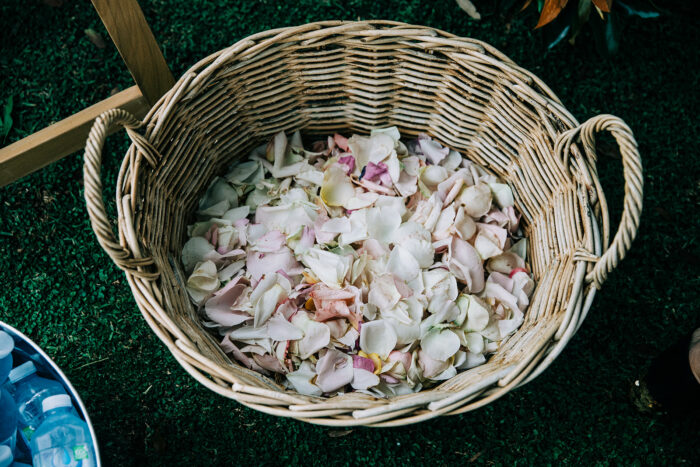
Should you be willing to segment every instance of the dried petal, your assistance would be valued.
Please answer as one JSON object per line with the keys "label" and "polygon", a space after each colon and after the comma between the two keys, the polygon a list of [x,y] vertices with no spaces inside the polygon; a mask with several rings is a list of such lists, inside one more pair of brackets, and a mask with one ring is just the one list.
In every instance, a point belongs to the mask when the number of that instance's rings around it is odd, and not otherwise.
{"label": "dried petal", "polygon": [[388,322],[380,319],[363,324],[360,334],[360,348],[368,354],[375,353],[382,359],[386,359],[397,343],[397,337],[392,325]]}
{"label": "dried petal", "polygon": [[428,356],[435,360],[444,361],[448,360],[451,357],[459,350],[460,344],[459,338],[455,333],[448,329],[441,330],[435,329],[421,339],[421,348]]}
{"label": "dried petal", "polygon": [[459,197],[460,202],[464,207],[466,213],[475,218],[479,218],[487,213],[491,207],[491,190],[487,184],[480,182],[475,185],[464,188]]}
{"label": "dried petal", "polygon": [[467,285],[467,290],[471,293],[478,293],[484,288],[484,273],[482,261],[476,249],[467,242],[457,237],[453,237],[449,249],[446,262],[451,272],[455,275],[457,279],[463,282]]}
{"label": "dried petal", "polygon": [[315,383],[324,393],[329,393],[335,391],[352,382],[354,377],[354,371],[351,357],[335,349],[329,349],[318,361],[316,365],[316,369],[318,376]]}
{"label": "dried petal", "polygon": [[378,376],[373,373],[362,368],[353,368],[353,379],[351,383],[353,389],[358,390],[366,390],[370,388],[379,384],[380,380]]}
{"label": "dried petal", "polygon": [[443,147],[438,143],[432,140],[424,138],[418,140],[421,149],[424,155],[430,160],[432,164],[438,164],[447,156],[449,152],[449,148]]}
{"label": "dried petal", "polygon": [[508,185],[499,183],[488,183],[490,188],[495,202],[500,208],[512,207],[514,204],[514,200],[513,196],[512,191]]}
{"label": "dried petal", "polygon": [[301,340],[297,341],[298,351],[299,356],[302,360],[307,359],[312,355],[328,345],[330,342],[330,329],[323,323],[317,322],[311,319],[308,313],[299,310],[292,318],[291,323],[295,326],[299,328],[304,332],[304,336]]}
{"label": "dried petal", "polygon": [[303,361],[299,369],[286,375],[286,378],[297,392],[301,394],[313,396],[318,396],[322,395],[322,391],[319,387],[312,383],[312,379],[316,377],[316,373],[311,362],[307,361]]}
{"label": "dried petal", "polygon": [[316,277],[327,285],[333,287],[341,287],[344,280],[349,271],[352,264],[352,258],[348,256],[343,256],[336,254],[317,248],[310,248],[301,258],[303,264],[310,268]]}
{"label": "dried petal", "polygon": [[269,319],[267,327],[268,335],[272,340],[277,341],[297,340],[302,338],[304,334],[301,329],[298,328],[288,321],[280,311],[278,311]]}

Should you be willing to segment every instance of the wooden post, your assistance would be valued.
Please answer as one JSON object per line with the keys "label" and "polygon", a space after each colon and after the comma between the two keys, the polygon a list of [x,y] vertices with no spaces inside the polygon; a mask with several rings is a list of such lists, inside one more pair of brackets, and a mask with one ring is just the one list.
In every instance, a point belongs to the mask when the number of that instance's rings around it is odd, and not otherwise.
{"label": "wooden post", "polygon": [[91,0],[118,50],[146,101],[151,106],[174,85],[174,79],[139,5],[137,0]]}
{"label": "wooden post", "polygon": [[144,117],[149,108],[137,86],[133,86],[73,115],[16,142],[0,149],[0,188],[57,160],[83,148],[90,130],[95,119],[103,112],[116,108],[120,108],[128,111],[139,118]]}

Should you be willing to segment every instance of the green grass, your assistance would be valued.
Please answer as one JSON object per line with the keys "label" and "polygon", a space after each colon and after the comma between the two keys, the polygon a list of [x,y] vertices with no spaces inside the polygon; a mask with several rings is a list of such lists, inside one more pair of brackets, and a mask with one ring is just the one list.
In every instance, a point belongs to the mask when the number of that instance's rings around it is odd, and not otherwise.
{"label": "green grass", "polygon": [[[546,54],[532,14],[516,19],[508,28],[494,16],[476,22],[467,18],[451,1],[349,1],[323,0],[226,2],[141,0],[144,11],[176,77],[201,58],[259,30],[325,19],[385,18],[427,25],[490,42],[524,67],[541,76],[580,121],[605,111],[624,118],[636,133],[645,168],[645,209],[638,237],[631,252],[598,294],[586,322],[556,362],[534,382],[475,412],[396,429],[355,429],[348,433],[261,414],[206,390],[183,371],[141,318],[123,276],[97,244],[88,223],[82,196],[82,156],[74,155],[0,190],[0,318],[33,337],[62,367],[87,403],[107,465],[172,465],[308,463],[324,465],[392,464],[555,464],[698,464],[698,420],[654,418],[638,414],[627,400],[627,389],[656,353],[699,324],[698,237],[700,198],[700,161],[697,157],[700,59],[698,17],[685,11],[649,21],[628,20],[619,57],[612,61],[599,58],[588,30],[573,47],[565,43]],[[10,143],[109,95],[111,89],[131,86],[131,79],[112,44],[100,51],[87,40],[83,31],[91,27],[108,37],[89,2],[70,1],[55,10],[36,0],[8,0],[0,3],[0,106],[12,95],[15,103],[14,125],[4,144]],[[619,160],[604,157],[598,162],[615,220],[618,216],[623,191]],[[113,188],[117,169],[126,149],[125,137],[111,136],[105,156],[107,208],[114,214]]]}

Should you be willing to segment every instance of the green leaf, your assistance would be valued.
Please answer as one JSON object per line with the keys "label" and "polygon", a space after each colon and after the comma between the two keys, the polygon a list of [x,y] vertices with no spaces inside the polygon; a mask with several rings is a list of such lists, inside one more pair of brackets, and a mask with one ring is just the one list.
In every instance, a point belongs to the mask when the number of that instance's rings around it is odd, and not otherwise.
{"label": "green leaf", "polygon": [[[629,16],[637,16],[641,18],[646,19],[656,18],[660,16],[660,12],[651,10],[652,6],[645,1],[639,2],[629,1],[623,2],[618,0],[612,5],[619,7]],[[643,10],[642,7],[636,5],[643,2],[646,6]]]}
{"label": "green leaf", "polygon": [[602,20],[599,15],[595,14],[591,15],[590,20],[597,49],[600,54],[607,57],[611,57],[617,53],[619,49],[619,26],[617,18],[614,11],[609,14],[605,14]]}
{"label": "green leaf", "polygon": [[569,42],[573,44],[576,38],[580,32],[584,24],[588,22],[590,17],[591,7],[592,3],[591,0],[580,0],[578,6],[577,10],[577,14],[572,23],[572,27]]}
{"label": "green leaf", "polygon": [[14,97],[10,96],[5,103],[3,111],[2,124],[0,127],[0,132],[5,139],[10,131],[13,125],[13,121],[11,117],[11,113],[13,109],[13,98]]}

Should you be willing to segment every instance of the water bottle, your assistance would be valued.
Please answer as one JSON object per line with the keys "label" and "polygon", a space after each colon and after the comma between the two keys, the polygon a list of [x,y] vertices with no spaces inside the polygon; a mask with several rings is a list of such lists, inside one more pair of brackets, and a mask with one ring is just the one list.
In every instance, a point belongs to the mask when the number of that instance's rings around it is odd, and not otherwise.
{"label": "water bottle", "polygon": [[86,423],[74,414],[70,396],[63,394],[48,397],[42,401],[42,405],[45,419],[33,435],[30,446],[33,458],[33,465],[37,467],[60,466],[74,466],[89,467],[96,466],[96,460],[89,429]]}
{"label": "water bottle", "polygon": [[26,464],[22,463],[14,462],[14,459],[12,451],[8,446],[0,446],[0,467],[31,467]]}
{"label": "water bottle", "polygon": [[[14,387],[7,379],[12,367],[13,361],[12,351],[14,347],[14,342],[11,336],[0,329],[0,389],[6,389],[12,396],[14,393]],[[0,412],[0,418],[2,418],[2,412]]]}
{"label": "water bottle", "polygon": [[15,448],[17,426],[17,410],[12,397],[8,391],[4,389],[0,389],[0,446],[8,446],[13,452]]}
{"label": "water bottle", "polygon": [[14,347],[14,341],[10,335],[5,332],[0,330],[0,387],[4,384],[7,377],[12,367],[12,351]]}
{"label": "water bottle", "polygon": [[31,360],[17,367],[12,370],[9,375],[9,380],[15,387],[14,399],[17,407],[18,415],[18,427],[22,436],[28,444],[31,440],[33,434],[43,420],[42,401],[48,397],[55,395],[66,393],[63,387],[59,382],[39,377],[36,373],[36,367]]}
{"label": "water bottle", "polygon": [[17,415],[17,411],[14,405],[14,400],[8,391],[2,387],[6,380],[12,366],[12,351],[14,347],[14,341],[10,335],[3,331],[0,331],[0,446],[8,446],[12,452],[15,448]]}

